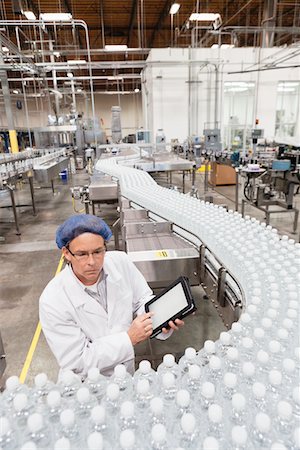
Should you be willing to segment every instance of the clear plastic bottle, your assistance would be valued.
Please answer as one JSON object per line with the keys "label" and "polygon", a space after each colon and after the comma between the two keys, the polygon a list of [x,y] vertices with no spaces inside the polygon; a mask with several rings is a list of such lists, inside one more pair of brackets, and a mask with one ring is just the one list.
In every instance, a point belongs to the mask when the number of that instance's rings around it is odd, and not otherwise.
{"label": "clear plastic bottle", "polygon": [[206,366],[209,362],[210,358],[216,353],[216,346],[214,341],[210,340],[206,340],[202,349],[198,352],[197,359],[197,364],[201,366]]}
{"label": "clear plastic bottle", "polygon": [[228,372],[235,373],[239,372],[240,366],[240,361],[239,352],[237,348],[236,347],[232,347],[227,350],[226,358],[225,356],[225,362],[226,368]]}
{"label": "clear plastic bottle", "polygon": [[292,407],[290,403],[286,401],[279,401],[277,405],[277,415],[275,418],[274,423],[274,427],[278,433],[278,437],[281,438],[283,434],[283,436],[291,435],[293,428],[293,412]]}
{"label": "clear plastic bottle", "polygon": [[136,436],[133,430],[127,429],[129,430],[125,430],[120,433],[120,448],[123,450],[139,450],[139,446],[137,442],[136,441]]}
{"label": "clear plastic bottle", "polygon": [[[32,441],[28,441],[24,443],[20,449],[21,450],[38,450],[36,444]],[[61,448],[60,450],[65,450],[65,449]],[[66,450],[69,450],[67,448]],[[54,450],[56,450],[55,448]]]}
{"label": "clear plastic bottle", "polygon": [[79,448],[82,441],[78,424],[76,421],[75,416],[74,410],[70,409],[66,409],[61,412],[60,417],[60,423],[57,429],[58,436],[67,438],[70,442],[72,447]]}
{"label": "clear plastic bottle", "polygon": [[77,416],[82,420],[86,419],[90,414],[92,408],[98,404],[96,397],[92,395],[87,387],[80,387],[76,393],[76,399],[74,403],[74,408],[76,411]]}
{"label": "clear plastic bottle", "polygon": [[[255,382],[253,385],[252,390],[253,395],[254,405],[257,409],[261,411],[265,411],[266,409],[266,388],[264,384],[259,382]],[[249,407],[251,406],[250,404]]]}
{"label": "clear plastic bottle", "polygon": [[176,363],[175,361],[175,357],[171,354],[168,354],[164,355],[162,363],[158,366],[157,370],[157,374],[161,380],[163,376],[166,372],[172,372],[176,379],[179,379],[181,375],[181,372],[179,367]]}
{"label": "clear plastic bottle", "polygon": [[55,426],[59,423],[60,419],[60,415],[63,409],[63,405],[62,398],[60,392],[56,390],[51,390],[47,396],[46,400],[45,413],[50,424],[54,425]]}
{"label": "clear plastic bottle", "polygon": [[299,450],[300,448],[300,427],[298,427],[294,430],[293,435],[293,439],[292,437],[293,445],[293,450]]}
{"label": "clear plastic bottle", "polygon": [[168,404],[173,403],[175,400],[176,395],[177,391],[176,383],[176,379],[173,373],[171,372],[165,372],[162,378],[162,381],[160,393],[165,403]]}
{"label": "clear plastic bottle", "polygon": [[59,384],[62,397],[68,398],[73,397],[75,397],[77,391],[82,385],[81,380],[78,375],[76,375],[73,371],[69,370],[67,370],[62,373]]}
{"label": "clear plastic bottle", "polygon": [[108,424],[106,411],[103,405],[97,405],[92,409],[90,418],[89,423],[89,431],[92,433],[97,432],[102,434],[106,440],[110,441],[114,435],[115,429],[114,422],[110,421]]}
{"label": "clear plastic bottle", "polygon": [[102,433],[94,432],[90,434],[87,439],[87,450],[104,450],[105,447],[104,444],[103,436],[100,434]]}
{"label": "clear plastic bottle", "polygon": [[135,390],[135,403],[140,413],[146,412],[148,410],[150,401],[153,397],[153,395],[150,389],[150,384],[148,380],[146,379],[142,379],[137,382],[137,384]]}
{"label": "clear plastic bottle", "polygon": [[9,421],[6,417],[0,417],[0,446],[1,450],[14,450],[18,448],[18,444],[14,430],[13,430]]}
{"label": "clear plastic bottle", "polygon": [[296,365],[294,360],[290,358],[284,358],[282,362],[282,367],[283,383],[290,386],[293,385],[296,380],[297,373],[296,369]]}
{"label": "clear plastic bottle", "polygon": [[292,393],[293,407],[293,413],[295,417],[299,420],[300,418],[300,386],[295,386],[293,389]]}
{"label": "clear plastic bottle", "polygon": [[171,448],[168,443],[166,427],[162,424],[156,424],[152,426],[151,435],[151,440],[150,449],[153,450],[171,450]]}
{"label": "clear plastic bottle", "polygon": [[157,424],[161,424],[166,425],[166,419],[163,400],[162,399],[158,397],[154,397],[150,402],[150,407],[149,412],[148,419],[146,422],[146,427],[148,432],[152,430],[153,425]]}
{"label": "clear plastic bottle", "polygon": [[196,420],[194,415],[190,413],[188,413],[183,415],[180,422],[181,426],[180,435],[179,433],[180,446],[184,448],[185,449],[198,449],[199,435],[196,425]]}
{"label": "clear plastic bottle", "polygon": [[218,353],[222,356],[225,356],[227,353],[228,348],[231,346],[231,334],[228,332],[225,331],[220,333],[219,341],[217,343],[217,349]]}
{"label": "clear plastic bottle", "polygon": [[237,375],[233,373],[229,372],[228,372],[224,374],[223,379],[223,388],[222,393],[224,398],[230,400],[231,400],[233,395],[236,393],[237,383]]}
{"label": "clear plastic bottle", "polygon": [[244,392],[248,393],[252,391],[252,386],[255,379],[255,366],[252,362],[248,361],[243,363],[242,368],[241,389]]}
{"label": "clear plastic bottle", "polygon": [[103,404],[107,411],[108,415],[113,416],[115,417],[117,413],[118,414],[120,406],[120,392],[118,384],[113,383],[109,383],[107,386],[105,396],[103,400]]}
{"label": "clear plastic bottle", "polygon": [[215,394],[215,387],[213,383],[206,381],[201,385],[200,400],[201,407],[204,409],[208,409],[209,406],[214,402]]}
{"label": "clear plastic bottle", "polygon": [[121,404],[120,410],[119,421],[119,427],[121,431],[125,430],[126,429],[133,429],[133,430],[137,428],[137,423],[135,415],[135,407],[133,402],[131,401],[126,401]]}
{"label": "clear plastic bottle", "polygon": [[138,370],[134,373],[133,380],[135,385],[137,384],[138,380],[143,379],[147,379],[149,382],[151,391],[154,393],[157,391],[157,373],[152,369],[151,364],[148,360],[143,360],[139,363],[139,367]]}
{"label": "clear plastic bottle", "polygon": [[232,446],[231,448],[235,450],[247,450],[249,449],[248,442],[248,435],[247,431],[244,426],[237,425],[232,428],[231,433],[231,438]]}
{"label": "clear plastic bottle", "polygon": [[272,443],[271,448],[270,450],[288,450],[287,447],[282,443],[277,441]]}
{"label": "clear plastic bottle", "polygon": [[178,363],[180,369],[182,373],[187,373],[190,365],[197,364],[197,357],[195,348],[189,347],[187,349],[186,347],[184,354],[180,359]]}
{"label": "clear plastic bottle", "polygon": [[111,377],[110,382],[117,384],[119,387],[120,392],[120,396],[123,400],[131,397],[133,386],[132,378],[130,374],[127,372],[126,367],[122,364],[118,364],[114,369],[113,375]]}
{"label": "clear plastic bottle", "polygon": [[220,358],[214,355],[210,358],[209,363],[208,374],[208,378],[212,380],[212,382],[216,383],[217,382],[221,379],[222,375],[222,362]]}
{"label": "clear plastic bottle", "polygon": [[26,394],[22,393],[18,393],[13,400],[13,409],[11,412],[11,416],[15,427],[19,428],[20,429],[24,429],[26,426],[29,415],[33,413],[33,405],[29,400]]}
{"label": "clear plastic bottle", "polygon": [[211,436],[208,436],[204,438],[202,445],[202,450],[221,450],[221,448],[218,440],[215,438]]}
{"label": "clear plastic bottle", "polygon": [[45,423],[42,415],[38,413],[33,413],[28,417],[27,424],[27,430],[25,434],[27,440],[34,442],[39,449],[49,448],[51,441],[51,434],[50,429]]}
{"label": "clear plastic bottle", "polygon": [[39,374],[35,376],[34,383],[34,387],[32,391],[33,396],[35,402],[41,402],[45,401],[46,397],[50,391],[54,388],[54,383],[49,380],[47,375],[44,373],[39,373]]}
{"label": "clear plastic bottle", "polygon": [[247,412],[246,409],[246,400],[245,396],[240,393],[235,393],[232,397],[231,404],[232,402],[231,416],[231,420],[234,424],[238,425],[242,425],[246,423]]}
{"label": "clear plastic bottle", "polygon": [[192,395],[193,396],[193,400],[196,400],[201,390],[201,370],[199,366],[197,365],[191,365],[188,369],[188,373],[186,373],[182,376],[181,381],[181,386],[183,389],[187,389]]}
{"label": "clear plastic bottle", "polygon": [[259,412],[255,417],[254,425],[252,435],[253,444],[258,448],[265,449],[269,449],[271,445],[270,433],[271,427],[271,421],[269,416],[263,412]]}
{"label": "clear plastic bottle", "polygon": [[84,382],[84,386],[86,386],[93,395],[97,398],[97,399],[99,403],[102,399],[104,397],[107,385],[107,378],[100,374],[100,373],[98,368],[94,367],[94,368],[89,369],[87,377],[85,381]]}
{"label": "clear plastic bottle", "polygon": [[62,438],[57,439],[55,443],[54,444],[54,450],[71,450],[71,445],[70,440],[64,437],[60,437]]}
{"label": "clear plastic bottle", "polygon": [[219,405],[214,403],[209,406],[208,411],[208,434],[218,439],[222,438],[224,431],[223,414],[222,407]]}
{"label": "clear plastic bottle", "polygon": [[12,406],[12,402],[15,396],[19,393],[24,393],[29,396],[29,390],[27,386],[23,384],[21,384],[18,377],[16,376],[11,376],[6,380],[5,387],[6,388],[2,395],[2,399],[1,400],[6,406],[6,408],[11,408]]}

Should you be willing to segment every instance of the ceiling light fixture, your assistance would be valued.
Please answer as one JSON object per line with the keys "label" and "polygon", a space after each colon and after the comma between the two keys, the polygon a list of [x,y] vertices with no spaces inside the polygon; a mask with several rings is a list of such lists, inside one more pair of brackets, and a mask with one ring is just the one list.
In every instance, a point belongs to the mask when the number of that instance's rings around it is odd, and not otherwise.
{"label": "ceiling light fixture", "polygon": [[214,21],[221,18],[219,17],[221,17],[219,13],[192,13],[189,18],[190,21]]}
{"label": "ceiling light fixture", "polygon": [[33,12],[28,10],[29,11],[23,11],[23,15],[29,20],[36,20],[36,16]]}
{"label": "ceiling light fixture", "polygon": [[140,89],[139,88],[135,88],[134,91],[135,93],[139,93],[140,91]]}
{"label": "ceiling light fixture", "polygon": [[73,76],[74,76],[72,72],[67,72],[67,77],[69,78],[73,78]]}
{"label": "ceiling light fixture", "polygon": [[8,47],[4,46],[2,46],[2,52],[7,53],[9,53],[9,51]]}
{"label": "ceiling light fixture", "polygon": [[67,21],[71,21],[72,19],[72,14],[68,13],[41,13],[40,15],[40,19],[44,21]]}
{"label": "ceiling light fixture", "polygon": [[20,91],[16,90],[11,91],[15,94],[19,94],[19,92]]}
{"label": "ceiling light fixture", "polygon": [[53,55],[58,58],[59,56],[60,58],[60,52],[56,51],[55,52],[54,50]]}
{"label": "ceiling light fixture", "polygon": [[169,13],[171,15],[175,15],[179,10],[181,5],[178,3],[173,3],[170,8]]}
{"label": "ceiling light fixture", "polygon": [[128,47],[127,45],[105,45],[105,51],[127,51]]}
{"label": "ceiling light fixture", "polygon": [[72,65],[76,65],[85,64],[87,63],[86,60],[67,60],[67,64]]}

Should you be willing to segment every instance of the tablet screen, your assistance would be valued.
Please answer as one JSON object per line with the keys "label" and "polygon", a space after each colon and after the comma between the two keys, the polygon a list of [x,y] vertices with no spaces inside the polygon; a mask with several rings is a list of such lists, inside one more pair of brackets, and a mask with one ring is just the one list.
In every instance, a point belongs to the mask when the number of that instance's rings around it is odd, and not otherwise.
{"label": "tablet screen", "polygon": [[186,296],[181,283],[178,283],[155,301],[149,305],[149,311],[155,313],[152,319],[152,324],[154,330],[182,310],[188,306]]}

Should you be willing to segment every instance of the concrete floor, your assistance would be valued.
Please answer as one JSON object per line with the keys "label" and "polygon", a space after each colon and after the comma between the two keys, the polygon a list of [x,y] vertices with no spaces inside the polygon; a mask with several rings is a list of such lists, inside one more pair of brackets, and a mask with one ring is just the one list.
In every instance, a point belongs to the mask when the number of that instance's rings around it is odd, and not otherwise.
{"label": "concrete floor", "polygon": [[[56,247],[54,240],[56,229],[66,218],[74,213],[69,186],[88,184],[89,178],[84,170],[72,177],[68,184],[63,184],[60,180],[56,181],[55,194],[48,188],[35,185],[35,193],[37,216],[33,217],[30,205],[29,185],[22,185],[16,192],[16,203],[23,206],[18,208],[21,236],[16,235],[11,208],[2,208],[10,203],[9,196],[0,190],[0,261],[1,265],[0,280],[0,329],[6,353],[7,365],[4,379],[13,374],[20,375],[38,322],[38,303],[39,297],[45,286],[54,275],[60,258],[60,252]],[[224,327],[212,304],[203,297],[204,293],[199,286],[192,289],[198,308],[196,315],[187,318],[185,327],[165,342],[151,340],[152,354],[147,342],[136,347],[137,362],[144,358],[152,359],[155,365],[159,363],[163,354],[170,352],[179,357],[188,345],[200,349],[206,339],[216,340]],[[58,370],[57,364],[42,334],[41,334],[26,377],[26,383],[32,384],[35,374],[45,371],[51,380],[56,381]],[[213,196],[216,203],[225,203],[230,208],[234,208],[234,187],[219,187],[214,191],[210,189],[209,194]],[[292,233],[292,222],[291,213],[274,215],[271,220],[271,224],[279,229],[281,233],[295,237]],[[114,205],[104,205],[96,209],[96,214],[102,217],[111,225],[117,218],[118,214]],[[264,214],[254,208],[248,207],[246,213],[262,219]],[[198,174],[196,180],[198,191],[203,194],[203,176]],[[296,196],[296,203],[300,208],[300,195]],[[173,181],[180,183],[180,178],[173,177]],[[187,190],[191,180],[187,179]],[[113,250],[113,242],[109,247]]]}

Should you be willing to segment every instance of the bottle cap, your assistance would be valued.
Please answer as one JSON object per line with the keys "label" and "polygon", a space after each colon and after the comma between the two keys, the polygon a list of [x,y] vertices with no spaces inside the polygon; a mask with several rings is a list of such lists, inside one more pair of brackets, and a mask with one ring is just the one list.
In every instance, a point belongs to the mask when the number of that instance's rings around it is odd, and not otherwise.
{"label": "bottle cap", "polygon": [[224,375],[223,379],[225,386],[231,389],[235,388],[237,384],[237,377],[234,373],[228,372]]}
{"label": "bottle cap", "polygon": [[[146,379],[141,379],[137,381],[136,389],[137,393],[143,395],[148,393],[150,388],[150,385],[148,380]],[[171,375],[175,376],[172,374],[171,374]]]}
{"label": "bottle cap", "polygon": [[295,403],[299,406],[300,406],[300,386],[296,386],[295,388],[294,386],[293,393],[293,399]]}
{"label": "bottle cap", "polygon": [[[119,387],[117,384],[113,383],[109,383],[106,389],[106,393],[108,398],[113,401],[117,399],[119,396]],[[146,380],[139,380],[142,381],[148,381]]]}
{"label": "bottle cap", "polygon": [[215,385],[210,382],[204,382],[201,387],[201,393],[205,398],[210,399],[214,397],[215,393]]}
{"label": "bottle cap", "polygon": [[277,412],[279,416],[283,419],[287,421],[291,420],[292,416],[292,412],[293,412],[291,404],[286,401],[279,401],[277,405]]}
{"label": "bottle cap", "polygon": [[175,362],[175,357],[171,354],[165,354],[163,358],[163,363],[166,367],[170,367],[169,368],[174,366]]}
{"label": "bottle cap", "polygon": [[271,446],[271,450],[287,450],[286,446],[283,444],[279,442],[274,442]]}
{"label": "bottle cap", "polygon": [[248,361],[244,363],[243,362],[242,371],[245,377],[249,378],[253,376],[255,372],[255,368],[254,364]]}
{"label": "bottle cap", "polygon": [[201,370],[199,366],[195,364],[193,364],[188,367],[188,371],[190,378],[194,379],[192,380],[200,379],[201,374]]}
{"label": "bottle cap", "polygon": [[6,435],[7,433],[11,431],[11,426],[9,420],[5,417],[0,417],[0,437],[2,437]]}
{"label": "bottle cap", "polygon": [[271,308],[275,309],[279,309],[280,307],[280,302],[277,300],[273,299],[272,301],[271,299],[270,306]]}
{"label": "bottle cap", "polygon": [[261,363],[262,365],[266,365],[269,361],[269,357],[268,353],[263,350],[259,350],[257,353],[257,361]]}
{"label": "bottle cap", "polygon": [[289,330],[291,330],[293,327],[293,321],[291,319],[287,318],[285,318],[282,323],[283,327]]}
{"label": "bottle cap", "polygon": [[261,323],[262,327],[266,329],[270,329],[272,326],[272,322],[270,318],[266,317],[264,317],[261,321]]}
{"label": "bottle cap", "polygon": [[247,308],[247,312],[250,314],[248,315],[255,316],[257,312],[257,306],[253,304],[250,304]]}
{"label": "bottle cap", "polygon": [[264,337],[265,333],[263,329],[258,327],[254,329],[253,334],[256,339],[262,339]]}
{"label": "bottle cap", "polygon": [[300,362],[300,347],[296,347],[294,350],[294,355],[296,360]]}
{"label": "bottle cap", "polygon": [[106,413],[105,409],[102,405],[98,405],[94,407],[93,407],[91,411],[91,415],[92,421],[96,424],[103,424],[105,421]]}
{"label": "bottle cap", "polygon": [[245,396],[239,393],[235,393],[232,397],[232,405],[235,410],[240,411],[244,410],[246,406],[246,401]]}
{"label": "bottle cap", "polygon": [[231,329],[232,333],[237,334],[241,333],[242,331],[242,327],[240,323],[236,322],[235,321],[232,325]]}
{"label": "bottle cap", "polygon": [[129,429],[126,429],[120,433],[120,444],[122,449],[130,449],[135,443],[135,435],[133,431]]}
{"label": "bottle cap", "polygon": [[242,447],[246,445],[247,439],[248,437],[247,432],[245,428],[241,426],[234,426],[231,431],[231,437],[234,444],[236,444],[237,447],[241,446]]}
{"label": "bottle cap", "polygon": [[[26,442],[22,445],[22,446],[20,450],[37,450],[36,444],[32,441],[28,441]],[[63,450],[65,450],[61,447],[58,447]],[[53,449],[56,450],[58,449]]]}
{"label": "bottle cap", "polygon": [[76,394],[77,399],[79,403],[87,403],[89,401],[90,397],[90,393],[88,388],[84,387],[80,388],[79,388]]}
{"label": "bottle cap", "polygon": [[240,317],[240,322],[243,324],[249,324],[251,321],[251,316],[247,313],[243,313]]}
{"label": "bottle cap", "polygon": [[194,348],[190,347],[189,347],[185,349],[185,353],[184,354],[187,359],[187,360],[191,360],[195,359],[196,355],[196,350]]}
{"label": "bottle cap", "polygon": [[185,434],[191,434],[194,432],[196,425],[196,421],[194,415],[190,413],[184,413],[182,417],[181,418],[181,427]]}
{"label": "bottle cap", "polygon": [[6,381],[6,388],[8,391],[12,391],[19,387],[20,386],[20,382],[18,377],[16,376],[10,376]]}
{"label": "bottle cap", "polygon": [[[69,439],[62,437],[56,441],[54,446],[54,450],[71,450],[71,445]],[[27,448],[25,449],[27,450]]]}
{"label": "bottle cap", "polygon": [[41,430],[43,426],[43,419],[42,415],[38,413],[33,413],[35,414],[31,414],[28,418],[27,423],[28,428],[31,433],[35,433]]}
{"label": "bottle cap", "polygon": [[154,397],[150,402],[150,408],[153,414],[157,415],[161,415],[163,411],[164,405],[162,399],[157,397]]}
{"label": "bottle cap", "polygon": [[206,353],[211,354],[215,353],[215,342],[214,342],[211,340],[206,340],[204,344],[204,349]]}
{"label": "bottle cap", "polygon": [[162,379],[162,383],[165,388],[170,388],[174,386],[175,384],[175,378],[174,374],[170,372],[166,372],[163,376]]}
{"label": "bottle cap", "polygon": [[54,408],[58,406],[61,402],[61,395],[59,391],[53,390],[54,391],[50,391],[47,396],[47,404],[50,408]]}
{"label": "bottle cap", "polygon": [[23,410],[27,405],[28,401],[27,395],[23,393],[18,393],[13,400],[14,409],[19,412]]}
{"label": "bottle cap", "polygon": [[297,317],[297,311],[294,309],[289,308],[287,311],[287,317],[291,319],[296,319]]}
{"label": "bottle cap", "polygon": [[75,379],[76,379],[76,376],[73,371],[69,370],[66,370],[62,372],[61,379],[62,384],[66,386],[68,385],[72,385],[73,384]]}
{"label": "bottle cap", "polygon": [[242,346],[245,347],[243,348],[248,350],[252,349],[254,344],[252,339],[248,337],[244,337],[242,340]]}
{"label": "bottle cap", "polygon": [[97,367],[93,367],[88,370],[88,379],[93,382],[97,382],[99,378],[100,374],[99,369]]}
{"label": "bottle cap", "polygon": [[261,298],[257,296],[253,296],[251,299],[251,304],[255,305],[259,305],[261,302]]}
{"label": "bottle cap", "polygon": [[296,367],[295,361],[289,358],[285,358],[282,363],[283,367],[283,368],[285,372],[290,374],[294,372]]}
{"label": "bottle cap", "polygon": [[296,447],[296,448],[300,448],[300,427],[297,427],[294,431],[293,436],[293,440]]}
{"label": "bottle cap", "polygon": [[151,363],[147,360],[142,360],[139,364],[139,369],[142,374],[146,374],[150,373],[151,369]]}
{"label": "bottle cap", "polygon": [[123,379],[125,378],[127,373],[125,365],[119,364],[114,368],[114,377]]}
{"label": "bottle cap", "polygon": [[220,406],[217,404],[213,404],[209,406],[208,411],[208,416],[210,421],[216,424],[222,422],[222,417],[223,415],[221,406]]}
{"label": "bottle cap", "polygon": [[220,450],[219,442],[218,442],[216,438],[209,436],[205,438],[202,445],[203,450]]}
{"label": "bottle cap", "polygon": [[209,362],[209,366],[211,370],[220,370],[221,368],[221,359],[218,357],[213,355],[210,359]]}
{"label": "bottle cap", "polygon": [[259,399],[265,397],[266,393],[266,390],[265,385],[259,382],[255,382],[252,387],[253,394],[255,398]]}
{"label": "bottle cap", "polygon": [[231,340],[231,337],[229,333],[227,332],[221,332],[220,335],[220,341],[221,341],[223,345],[229,345]]}
{"label": "bottle cap", "polygon": [[274,309],[270,308],[267,310],[267,314],[269,318],[274,319],[277,317],[277,311]]}
{"label": "bottle cap", "polygon": [[131,401],[125,401],[121,404],[120,413],[122,417],[124,417],[128,418],[133,416],[134,414],[134,403]]}
{"label": "bottle cap", "polygon": [[284,328],[280,328],[277,333],[278,338],[285,341],[285,340],[289,339],[289,335],[288,331]]}
{"label": "bottle cap", "polygon": [[88,450],[102,450],[104,447],[103,437],[102,437],[101,433],[97,432],[94,432],[90,434],[87,439]]}
{"label": "bottle cap", "polygon": [[71,409],[64,409],[60,414],[60,422],[63,427],[69,427],[73,425],[75,421],[75,414],[73,410]]}
{"label": "bottle cap", "polygon": [[46,374],[44,373],[39,373],[39,374],[35,376],[34,382],[36,387],[38,388],[42,388],[43,387],[47,384],[48,380],[48,378]]}
{"label": "bottle cap", "polygon": [[180,389],[176,394],[176,402],[179,407],[185,408],[189,406],[190,402],[190,394],[188,391],[184,389]]}
{"label": "bottle cap", "polygon": [[270,351],[272,354],[276,354],[280,352],[281,348],[281,346],[279,342],[275,340],[271,340],[269,343],[268,347]]}
{"label": "bottle cap", "polygon": [[280,292],[276,290],[272,290],[270,293],[271,300],[272,299],[279,299],[280,297]]}
{"label": "bottle cap", "polygon": [[152,439],[157,443],[161,443],[165,441],[166,439],[166,429],[164,425],[162,424],[155,424],[152,428],[151,433]]}
{"label": "bottle cap", "polygon": [[294,297],[294,299],[291,299],[289,302],[289,308],[297,310],[299,308],[298,303],[296,299],[297,298],[297,294],[293,292],[291,292],[289,296],[289,298],[293,298],[291,297],[291,293]]}
{"label": "bottle cap", "polygon": [[227,353],[226,352],[227,358],[231,361],[237,361],[239,357],[239,354],[237,349],[233,347],[229,347],[231,348],[228,348]]}
{"label": "bottle cap", "polygon": [[269,416],[267,414],[260,412],[255,417],[255,423],[256,427],[260,432],[264,433],[268,433],[270,429],[271,425],[271,421]]}

